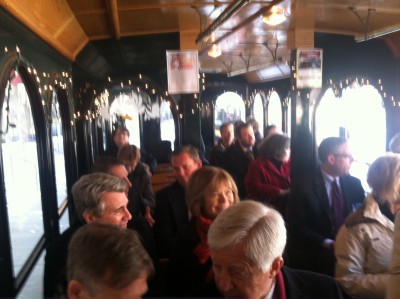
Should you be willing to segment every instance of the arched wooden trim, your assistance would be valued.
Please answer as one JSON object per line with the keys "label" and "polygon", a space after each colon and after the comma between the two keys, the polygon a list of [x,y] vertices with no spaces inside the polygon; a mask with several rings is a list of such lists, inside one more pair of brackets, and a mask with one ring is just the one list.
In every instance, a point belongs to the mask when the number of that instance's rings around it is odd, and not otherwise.
{"label": "arched wooden trim", "polygon": [[[41,199],[43,215],[44,234],[37,244],[20,271],[14,278],[12,263],[12,257],[10,237],[10,229],[8,223],[8,216],[6,208],[6,201],[4,181],[4,170],[0,166],[0,205],[1,221],[0,236],[2,244],[0,247],[1,256],[0,263],[0,279],[2,282],[0,289],[0,296],[13,297],[19,292],[43,251],[46,243],[56,237],[59,232],[57,209],[56,188],[52,149],[41,98],[36,82],[29,72],[25,64],[18,53],[14,52],[6,53],[0,65],[0,99],[4,99],[5,89],[11,73],[16,68],[26,88],[31,108],[36,135],[36,140],[38,159],[39,181],[41,193]],[[2,166],[2,156],[0,154],[0,161]],[[1,101],[0,108],[2,109],[3,101]]]}

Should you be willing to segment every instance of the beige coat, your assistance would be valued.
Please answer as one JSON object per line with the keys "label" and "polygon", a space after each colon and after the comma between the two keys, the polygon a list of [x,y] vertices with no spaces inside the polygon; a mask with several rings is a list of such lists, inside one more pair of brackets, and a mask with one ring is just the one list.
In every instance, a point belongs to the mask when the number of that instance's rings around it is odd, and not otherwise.
{"label": "beige coat", "polygon": [[378,205],[371,195],[368,195],[364,205],[346,219],[345,223],[341,228],[336,238],[335,250],[336,260],[337,258],[335,275],[338,282],[346,293],[359,299],[376,299],[385,298],[385,293],[387,288],[389,277],[389,264],[393,246],[394,224],[386,217],[381,212]]}
{"label": "beige coat", "polygon": [[400,213],[398,212],[396,216],[395,223],[395,228],[394,245],[392,257],[390,265],[390,276],[388,290],[386,296],[387,299],[400,299]]}

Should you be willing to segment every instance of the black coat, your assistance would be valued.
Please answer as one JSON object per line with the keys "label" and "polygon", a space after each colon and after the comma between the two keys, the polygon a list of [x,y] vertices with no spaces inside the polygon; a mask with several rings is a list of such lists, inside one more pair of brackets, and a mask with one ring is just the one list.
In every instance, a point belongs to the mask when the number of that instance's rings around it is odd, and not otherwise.
{"label": "black coat", "polygon": [[[293,182],[291,188],[291,194],[288,204],[288,244],[287,248],[288,262],[292,267],[333,275],[335,259],[333,250],[322,247],[323,241],[327,239],[335,240],[335,226],[327,192],[321,169],[319,169],[314,172],[298,179]],[[356,207],[364,201],[365,195],[360,180],[349,175],[341,176],[339,180],[343,198],[345,203],[345,216],[352,212]]]}
{"label": "black coat", "polygon": [[239,144],[239,142],[237,142],[225,150],[224,154],[222,167],[231,175],[235,182],[237,186],[240,199],[244,199],[246,197],[245,178],[250,162],[255,158],[249,153],[245,153]]}
{"label": "black coat", "polygon": [[[282,271],[286,293],[286,299],[342,299],[343,297],[341,290],[335,280],[331,277],[316,273],[306,271],[290,269],[290,268],[283,266]],[[205,298],[223,298],[223,295],[218,290],[214,281],[205,288],[197,293],[196,292],[196,297]]]}
{"label": "black coat", "polygon": [[156,194],[155,222],[154,229],[157,249],[157,253],[160,258],[170,258],[170,251],[174,240],[178,233],[189,221],[188,209],[185,200],[185,192],[184,187],[179,184],[179,182],[176,182],[171,185],[163,189]]}
{"label": "black coat", "polygon": [[212,265],[211,258],[208,259],[205,264],[201,264],[194,252],[195,248],[200,242],[200,238],[196,228],[196,217],[192,217],[189,223],[185,225],[182,231],[178,235],[172,248],[167,277],[168,283],[168,291],[170,296],[191,296],[195,290],[201,287],[204,287],[208,274],[212,271]]}

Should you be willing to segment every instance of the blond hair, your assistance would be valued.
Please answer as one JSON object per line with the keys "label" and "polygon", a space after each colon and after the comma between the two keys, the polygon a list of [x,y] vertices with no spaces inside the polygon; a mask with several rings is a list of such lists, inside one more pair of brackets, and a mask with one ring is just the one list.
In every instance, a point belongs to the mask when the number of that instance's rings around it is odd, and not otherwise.
{"label": "blond hair", "polygon": [[187,184],[186,189],[186,202],[189,209],[193,216],[199,217],[203,208],[204,203],[204,199],[207,194],[215,190],[223,184],[227,184],[229,188],[233,191],[234,197],[234,203],[239,202],[239,199],[237,187],[232,177],[224,170],[218,167],[206,166],[195,171],[191,176]]}

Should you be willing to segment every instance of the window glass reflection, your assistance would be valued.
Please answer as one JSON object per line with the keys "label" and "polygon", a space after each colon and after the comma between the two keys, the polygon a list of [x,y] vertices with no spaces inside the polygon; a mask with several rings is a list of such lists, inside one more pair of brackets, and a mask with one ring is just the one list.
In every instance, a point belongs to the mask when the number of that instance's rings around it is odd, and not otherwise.
{"label": "window glass reflection", "polygon": [[41,195],[39,179],[37,147],[36,142],[36,134],[33,122],[29,98],[21,79],[16,72],[11,82],[7,85],[3,101],[2,118],[2,153],[5,182],[6,196],[11,234],[11,242],[13,259],[14,273],[17,274],[39,240],[44,233],[42,217]]}
{"label": "window glass reflection", "polygon": [[221,124],[226,123],[224,122],[246,121],[245,111],[245,107],[243,99],[237,94],[233,92],[226,92],[219,96],[216,101],[214,118],[215,132],[214,136],[216,142],[220,137],[220,131],[219,131]]}
{"label": "window glass reflection", "polygon": [[262,136],[263,136],[264,122],[264,107],[262,98],[260,94],[258,93],[257,93],[254,99],[254,104],[253,109],[254,119],[258,122],[259,126],[259,131]]}
{"label": "window glass reflection", "polygon": [[53,149],[56,179],[57,197],[58,206],[60,207],[61,205],[67,197],[66,171],[65,170],[64,147],[63,140],[62,127],[62,123],[61,116],[59,110],[59,105],[57,95],[54,91],[53,93],[52,103],[51,110],[52,118],[51,133],[53,145]]}
{"label": "window glass reflection", "polygon": [[170,107],[170,103],[167,101],[161,101],[160,112],[160,124],[161,136],[161,140],[167,140],[171,142],[172,151],[173,149],[174,151],[175,135],[175,125],[172,113]]}
{"label": "window glass reflection", "polygon": [[143,107],[143,95],[139,93],[133,92],[128,93],[130,94],[122,94],[118,95],[112,103],[110,107],[110,113],[112,117],[112,121],[114,124],[117,120],[117,116],[125,120],[125,126],[126,126],[130,132],[129,143],[135,145],[140,148],[141,144],[140,135],[139,108]]}
{"label": "window glass reflection", "polygon": [[277,92],[273,91],[270,95],[269,97],[268,104],[268,125],[275,125],[278,129],[282,130],[282,106],[280,98]]}
{"label": "window glass reflection", "polygon": [[[317,145],[325,138],[331,136],[339,136],[348,138],[355,161],[351,165],[350,173],[360,179],[365,190],[369,192],[369,187],[366,181],[366,177],[369,165],[378,157],[384,154],[386,149],[386,114],[381,96],[377,89],[371,85],[360,85],[356,82],[343,89],[341,98],[336,98],[332,89],[328,89],[317,108],[316,119],[315,118],[316,126]],[[353,111],[357,111],[356,115]],[[341,115],[340,119],[337,115]]]}

